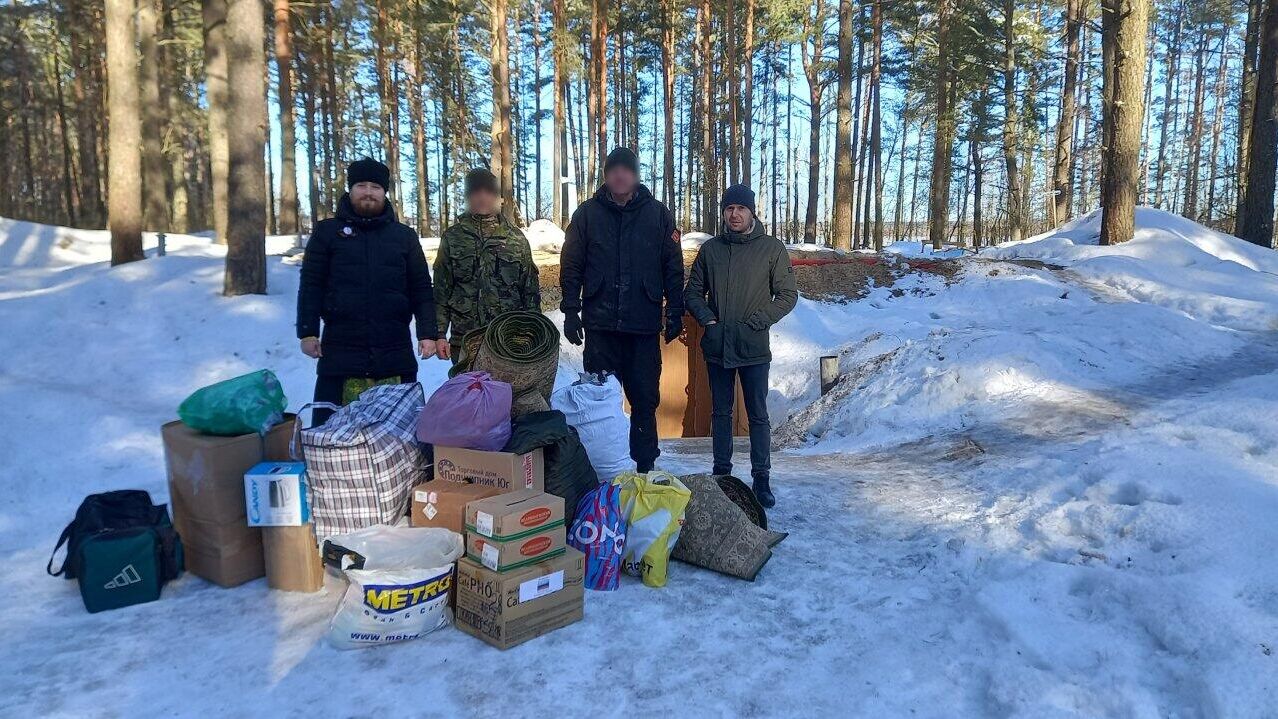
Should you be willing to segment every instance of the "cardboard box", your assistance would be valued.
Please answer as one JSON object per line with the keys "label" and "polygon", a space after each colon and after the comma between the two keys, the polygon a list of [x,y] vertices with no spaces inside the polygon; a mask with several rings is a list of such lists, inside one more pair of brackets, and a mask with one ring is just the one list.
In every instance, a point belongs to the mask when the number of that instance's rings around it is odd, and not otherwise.
{"label": "cardboard box", "polygon": [[446,528],[464,536],[465,530],[465,514],[466,506],[469,502],[498,494],[502,491],[490,486],[457,482],[431,481],[416,486],[413,491],[410,524],[415,527],[435,527]]}
{"label": "cardboard box", "polygon": [[274,526],[261,529],[266,578],[269,588],[283,591],[304,592],[316,592],[324,587],[324,570],[313,525],[308,523],[300,526]]}
{"label": "cardboard box", "polygon": [[295,417],[287,415],[284,422],[271,429],[265,437],[254,434],[225,437],[200,434],[177,420],[166,424],[162,428],[173,522],[183,541],[187,569],[196,575],[222,586],[235,586],[264,575],[265,570],[260,529],[247,526],[244,486],[244,474],[262,460],[284,461],[289,459],[289,448]]}
{"label": "cardboard box", "polygon": [[310,509],[308,504],[304,462],[263,462],[253,466],[244,476],[244,491],[248,526],[301,526],[310,522]]}
{"label": "cardboard box", "polygon": [[466,506],[466,529],[497,541],[507,541],[564,524],[564,499],[538,490],[524,489],[473,501]]}
{"label": "cardboard box", "polygon": [[511,572],[494,572],[466,558],[458,561],[456,623],[459,629],[500,649],[506,649],[582,619],[584,614],[584,554],[569,547],[565,553],[555,558]]}
{"label": "cardboard box", "polygon": [[466,509],[466,539],[467,555],[490,570],[505,571],[535,563],[560,553],[565,545],[564,503],[562,498],[533,490],[520,490],[470,502]]}
{"label": "cardboard box", "polygon": [[470,482],[496,488],[502,491],[511,491],[517,489],[533,489],[544,492],[544,464],[543,451],[539,448],[524,454],[493,452],[435,446],[435,479],[458,482]]}

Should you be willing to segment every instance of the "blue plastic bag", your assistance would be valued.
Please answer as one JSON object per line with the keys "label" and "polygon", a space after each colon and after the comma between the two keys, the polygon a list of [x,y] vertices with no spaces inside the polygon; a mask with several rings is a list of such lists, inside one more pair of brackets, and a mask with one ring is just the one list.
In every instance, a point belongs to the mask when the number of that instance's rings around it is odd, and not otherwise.
{"label": "blue plastic bag", "polygon": [[622,568],[627,528],[626,518],[621,509],[621,486],[607,483],[588,491],[578,503],[576,514],[567,539],[569,545],[583,552],[585,556],[585,572],[584,587],[598,591],[609,591],[617,589]]}

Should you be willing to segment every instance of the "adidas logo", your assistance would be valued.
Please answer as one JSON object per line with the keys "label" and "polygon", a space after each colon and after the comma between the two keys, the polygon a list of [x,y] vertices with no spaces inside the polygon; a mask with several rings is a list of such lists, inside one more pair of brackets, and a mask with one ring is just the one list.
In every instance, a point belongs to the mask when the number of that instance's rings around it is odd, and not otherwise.
{"label": "adidas logo", "polygon": [[141,581],[139,574],[133,565],[130,564],[125,567],[110,581],[104,585],[104,589],[111,589],[122,588]]}

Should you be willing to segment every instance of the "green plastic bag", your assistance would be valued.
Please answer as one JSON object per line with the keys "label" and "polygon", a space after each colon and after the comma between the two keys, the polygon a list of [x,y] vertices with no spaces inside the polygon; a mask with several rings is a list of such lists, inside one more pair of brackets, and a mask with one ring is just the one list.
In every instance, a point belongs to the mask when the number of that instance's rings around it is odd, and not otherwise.
{"label": "green plastic bag", "polygon": [[278,378],[270,370],[261,370],[201,388],[186,398],[178,408],[179,417],[189,427],[205,434],[229,436],[253,433],[265,434],[270,428],[282,421],[287,402]]}
{"label": "green plastic bag", "polygon": [[665,472],[654,471],[647,474],[624,472],[613,480],[613,484],[621,487],[621,511],[628,521],[623,569],[626,573],[640,576],[647,587],[665,587],[670,556],[684,523],[684,512],[691,498],[691,491],[675,476]]}

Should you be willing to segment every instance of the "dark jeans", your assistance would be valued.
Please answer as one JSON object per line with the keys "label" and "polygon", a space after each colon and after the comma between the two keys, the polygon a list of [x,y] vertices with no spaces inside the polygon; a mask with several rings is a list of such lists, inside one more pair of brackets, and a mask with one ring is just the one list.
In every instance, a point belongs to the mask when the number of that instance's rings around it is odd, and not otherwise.
{"label": "dark jeans", "polygon": [[[345,382],[349,379],[359,379],[340,375],[318,375],[315,386],[313,401],[331,403],[339,406],[344,405],[343,398]],[[317,427],[325,423],[333,413],[333,410],[321,408],[313,408],[311,427]],[[417,381],[417,372],[399,376],[399,383],[412,383]]]}
{"label": "dark jeans", "polygon": [[616,375],[631,407],[630,428],[630,455],[640,472],[651,471],[659,452],[656,424],[656,413],[660,400],[661,347],[659,335],[586,330],[583,364],[588,373],[610,372]]}
{"label": "dark jeans", "polygon": [[712,441],[714,474],[731,474],[733,447],[733,410],[735,402],[736,378],[740,378],[749,426],[751,474],[755,480],[768,480],[770,471],[770,425],[766,401],[768,392],[770,363],[765,363],[729,369],[717,364],[706,362],[712,401]]}

